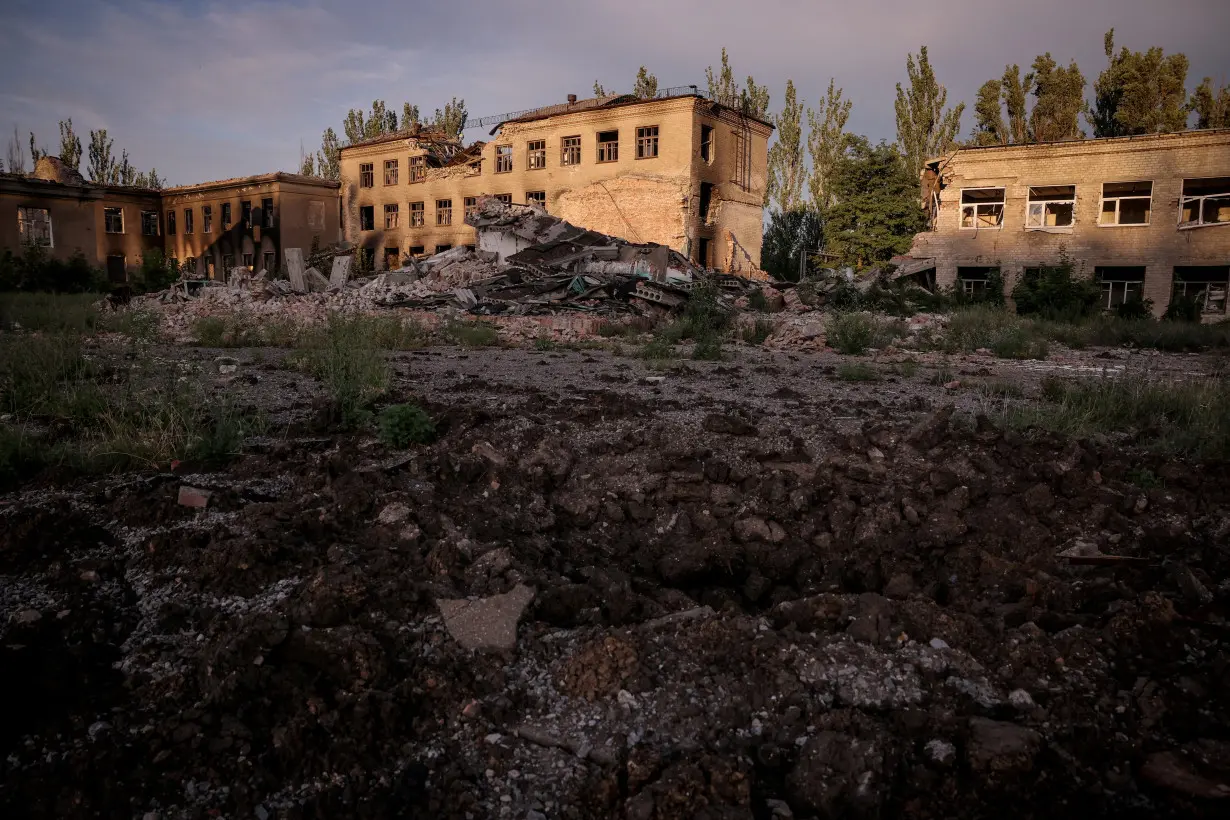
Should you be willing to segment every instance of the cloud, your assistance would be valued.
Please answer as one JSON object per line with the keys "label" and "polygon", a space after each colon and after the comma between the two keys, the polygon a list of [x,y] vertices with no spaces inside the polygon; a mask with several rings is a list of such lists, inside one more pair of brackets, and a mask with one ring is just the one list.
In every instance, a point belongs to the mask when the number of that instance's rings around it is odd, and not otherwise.
{"label": "cloud", "polygon": [[776,109],[789,76],[805,100],[814,104],[832,76],[854,102],[851,127],[874,138],[892,138],[894,84],[904,80],[904,56],[925,43],[951,101],[972,101],[978,84],[1001,73],[1005,62],[1029,63],[1044,50],[1062,62],[1076,57],[1091,84],[1103,64],[1102,33],[1113,24],[1123,45],[1185,51],[1193,62],[1189,86],[1205,75],[1230,76],[1222,35],[1229,17],[1223,0],[1177,0],[1166,6],[1149,0],[1036,0],[1028,4],[886,0],[871,5],[813,0],[629,0],[608,6],[567,0],[456,0],[443,4],[365,0],[349,2],[131,2],[75,0],[54,6],[18,0],[0,31],[0,74],[8,80],[0,96],[0,133],[34,130],[53,151],[58,143],[57,121],[71,115],[79,132],[104,127],[140,168],[156,166],[178,184],[295,167],[300,144],[313,151],[325,126],[338,129],[347,109],[382,98],[398,111],[406,99],[429,113],[453,96],[464,97],[472,115],[496,114],[561,101],[567,93],[588,94],[595,78],[610,88],[630,88],[637,67],[644,64],[666,85],[704,83],[704,71],[727,46],[736,76],[769,84]]}

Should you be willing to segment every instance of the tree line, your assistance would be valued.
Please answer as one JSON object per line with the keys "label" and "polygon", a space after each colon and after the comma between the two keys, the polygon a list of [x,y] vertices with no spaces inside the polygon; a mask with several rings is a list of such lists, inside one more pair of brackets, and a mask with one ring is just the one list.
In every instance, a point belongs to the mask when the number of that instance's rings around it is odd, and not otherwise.
{"label": "tree line", "polygon": [[[138,169],[130,162],[127,150],[122,150],[120,159],[115,158],[113,148],[114,140],[109,138],[106,129],[90,130],[90,140],[86,157],[88,161],[86,174],[91,182],[154,189],[162,189],[166,183],[154,167],[147,172]],[[60,139],[59,159],[67,167],[79,173],[83,152],[82,142],[70,119],[59,121]],[[16,128],[7,146],[5,160],[0,162],[0,172],[26,174],[26,155]],[[51,155],[45,147],[40,148],[33,132],[29,132],[30,169],[32,173],[41,157]]]}

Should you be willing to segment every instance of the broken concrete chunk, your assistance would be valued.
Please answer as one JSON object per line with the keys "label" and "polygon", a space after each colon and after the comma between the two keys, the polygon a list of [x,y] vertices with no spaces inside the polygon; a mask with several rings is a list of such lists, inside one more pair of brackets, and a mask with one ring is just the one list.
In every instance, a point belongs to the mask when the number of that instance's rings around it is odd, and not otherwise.
{"label": "broken concrete chunk", "polygon": [[349,277],[352,261],[352,257],[348,255],[334,257],[331,273],[329,280],[330,289],[340,289],[344,287]]}
{"label": "broken concrete chunk", "polygon": [[1042,737],[1036,731],[1010,723],[975,717],[970,719],[970,737],[968,750],[970,765],[974,770],[986,772],[1008,772],[1029,770],[1035,757],[1042,745]]}
{"label": "broken concrete chunk", "polygon": [[411,510],[406,504],[399,502],[392,502],[383,508],[379,514],[377,520],[379,524],[390,526],[401,523],[409,517]]}
{"label": "broken concrete chunk", "polygon": [[488,650],[507,651],[515,648],[517,625],[525,609],[535,596],[534,589],[518,583],[510,592],[481,599],[438,599],[437,604],[449,634],[465,649],[476,651]]}
{"label": "broken concrete chunk", "polygon": [[289,279],[293,291],[297,293],[306,293],[307,289],[304,277],[304,262],[301,248],[288,248],[285,252]]}
{"label": "broken concrete chunk", "polygon": [[193,487],[187,485],[183,485],[179,488],[178,497],[178,505],[194,508],[206,508],[212,495],[212,491]]}
{"label": "broken concrete chunk", "polygon": [[1223,799],[1230,798],[1230,784],[1214,781],[1200,774],[1177,752],[1157,752],[1149,756],[1140,771],[1141,777],[1158,786],[1176,791],[1194,797],[1206,799]]}
{"label": "broken concrete chunk", "polygon": [[328,290],[330,286],[329,281],[316,268],[312,267],[307,269],[304,273],[305,282],[308,288],[312,292],[324,292]]}

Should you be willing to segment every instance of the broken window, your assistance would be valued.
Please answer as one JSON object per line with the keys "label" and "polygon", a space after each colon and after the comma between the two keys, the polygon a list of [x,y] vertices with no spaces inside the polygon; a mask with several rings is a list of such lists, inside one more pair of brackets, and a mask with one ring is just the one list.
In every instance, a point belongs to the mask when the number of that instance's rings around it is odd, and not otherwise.
{"label": "broken window", "polygon": [[542,169],[546,168],[546,140],[532,140],[527,143],[527,168],[531,170]]}
{"label": "broken window", "polygon": [[424,181],[425,177],[425,157],[421,156],[413,156],[409,157],[409,182],[412,184]]}
{"label": "broken window", "polygon": [[421,202],[410,202],[410,227],[422,227],[425,223],[425,203]]}
{"label": "broken window", "polygon": [[383,164],[384,178],[384,185],[388,186],[398,184],[399,180],[399,164],[397,159],[385,160]]}
{"label": "broken window", "polygon": [[400,252],[398,247],[386,247],[384,250],[384,266],[386,270],[392,270],[400,267]]}
{"label": "broken window", "polygon": [[505,193],[503,194],[496,194],[495,197],[498,201],[507,204],[512,204],[512,198],[511,193]]}
{"label": "broken window", "polygon": [[698,206],[698,215],[702,224],[709,224],[709,215],[714,187],[713,183],[705,182],[700,183],[700,194]]}
{"label": "broken window", "polygon": [[223,271],[229,273],[235,266],[235,256],[232,254],[224,254],[223,259]]}
{"label": "broken window", "polygon": [[974,189],[963,189],[961,197],[961,219],[960,228],[965,229],[981,229],[1002,227],[1005,198],[1005,188],[978,188]]}
{"label": "broken window", "polygon": [[250,271],[252,271],[254,266],[254,253],[243,253],[243,266],[247,268]]}
{"label": "broken window", "polygon": [[359,210],[360,224],[360,230],[365,231],[374,230],[374,206],[360,206]]}
{"label": "broken window", "polygon": [[581,162],[581,136],[567,136],[561,139],[561,165],[568,166],[579,165]]}
{"label": "broken window", "polygon": [[50,213],[48,209],[18,207],[18,219],[19,237],[22,245],[31,244],[49,248],[54,246]]}
{"label": "broken window", "polygon": [[210,280],[214,280],[216,277],[216,262],[212,255],[206,257],[202,257],[204,268],[205,277]]}
{"label": "broken window", "polygon": [[701,127],[700,153],[701,159],[708,163],[712,163],[713,151],[713,138],[714,130],[713,126],[703,125]]}
{"label": "broken window", "polygon": [[421,245],[416,246],[409,246],[408,253],[413,257],[423,256],[425,252],[425,247]]}
{"label": "broken window", "polygon": [[1071,227],[1073,223],[1075,196],[1075,185],[1064,186],[1042,186],[1030,187],[1028,191],[1026,230],[1060,227]]}
{"label": "broken window", "polygon": [[241,203],[241,224],[244,229],[252,229],[252,205],[251,201],[245,201]]}
{"label": "broken window", "polygon": [[1180,200],[1180,227],[1185,228],[1230,223],[1230,178],[1184,179],[1182,196]]}
{"label": "broken window", "polygon": [[384,205],[384,209],[385,229],[395,229],[399,227],[399,205],[395,203]]}
{"label": "broken window", "polygon": [[477,209],[477,197],[470,196],[468,197],[464,197],[463,201],[464,211],[464,217],[469,218]]}
{"label": "broken window", "polygon": [[172,210],[167,213],[168,220],[167,224],[168,235],[176,235],[177,230],[176,219],[176,212]]}
{"label": "broken window", "polygon": [[546,206],[546,195],[545,191],[534,191],[530,192],[526,192],[526,200],[527,204],[532,204],[537,205],[545,210]]}
{"label": "broken window", "polygon": [[158,213],[155,211],[141,211],[141,225],[142,235],[149,236],[158,236]]}
{"label": "broken window", "polygon": [[658,126],[637,127],[636,134],[637,139],[636,154],[636,159],[653,158],[658,157],[659,141],[659,130]]}
{"label": "broken window", "polygon": [[598,132],[597,137],[597,161],[601,163],[604,162],[612,162],[618,160],[618,130],[612,131]]}
{"label": "broken window", "polygon": [[745,181],[747,174],[747,160],[745,147],[746,141],[743,134],[736,131],[731,132],[734,157],[733,172],[731,181],[746,189]]}
{"label": "broken window", "polygon": [[1095,268],[1095,275],[1102,288],[1101,305],[1103,309],[1110,310],[1121,304],[1131,301],[1139,301],[1142,297],[1145,266],[1100,266]]}
{"label": "broken window", "polygon": [[222,230],[228,230],[232,223],[232,204],[228,202],[222,204]]}
{"label": "broken window", "polygon": [[269,272],[273,272],[277,269],[275,268],[276,260],[276,252],[267,252],[262,255],[263,262],[262,262],[264,270]]}
{"label": "broken window", "polygon": [[360,188],[370,188],[374,187],[374,163],[360,163]]}
{"label": "broken window", "polygon": [[1176,266],[1174,270],[1172,301],[1189,300],[1195,303],[1200,313],[1208,315],[1223,315],[1227,313],[1227,295],[1230,290],[1230,266]]}
{"label": "broken window", "polygon": [[991,278],[999,273],[999,267],[957,267],[957,281],[964,296],[973,300],[979,300],[986,296]]}
{"label": "broken window", "polygon": [[700,237],[698,241],[698,248],[696,262],[703,267],[709,268],[710,243],[710,239],[706,237]]}
{"label": "broken window", "polygon": [[104,222],[105,232],[111,234],[120,234],[124,233],[124,229],[123,208],[104,208]]}
{"label": "broken window", "polygon": [[191,208],[186,208],[184,211],[184,231],[185,235],[189,235],[193,233],[193,212]]}
{"label": "broken window", "polygon": [[435,253],[438,254],[451,249],[453,247],[452,244],[436,244],[434,250]]}
{"label": "broken window", "polygon": [[1127,182],[1125,183],[1104,183],[1099,221],[1099,225],[1149,225],[1151,210],[1151,198],[1152,182]]}
{"label": "broken window", "polygon": [[262,228],[268,229],[273,227],[274,223],[273,207],[273,198],[263,198],[261,208],[261,218]]}
{"label": "broken window", "polygon": [[438,199],[436,202],[436,208],[437,226],[447,226],[452,224],[452,199]]}
{"label": "broken window", "polygon": [[207,205],[202,207],[203,227],[203,233],[212,233],[212,206]]}
{"label": "broken window", "polygon": [[126,258],[122,255],[109,255],[106,260],[106,267],[109,281],[116,283],[121,283],[127,281],[126,266]]}
{"label": "broken window", "polygon": [[504,173],[511,172],[513,168],[512,145],[500,145],[495,148],[496,154],[496,162],[495,173]]}
{"label": "broken window", "polygon": [[357,265],[359,270],[364,271],[371,271],[374,265],[375,249],[366,247],[358,249]]}

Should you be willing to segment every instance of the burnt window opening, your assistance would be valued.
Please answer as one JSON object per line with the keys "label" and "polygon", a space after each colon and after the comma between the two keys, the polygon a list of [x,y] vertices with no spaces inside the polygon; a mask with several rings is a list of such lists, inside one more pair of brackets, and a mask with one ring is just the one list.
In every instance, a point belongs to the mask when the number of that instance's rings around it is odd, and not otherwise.
{"label": "burnt window opening", "polygon": [[235,266],[235,258],[234,254],[224,254],[223,259],[223,266],[224,272],[229,273]]}
{"label": "burnt window opening", "polygon": [[374,163],[360,163],[360,188],[370,188],[374,187]]}
{"label": "burnt window opening", "polygon": [[111,234],[124,234],[124,229],[123,208],[104,208],[104,222],[105,232]]}
{"label": "burnt window opening", "polygon": [[1127,302],[1138,301],[1143,298],[1143,284],[1145,273],[1145,266],[1097,266],[1095,270],[1095,277],[1102,288],[1101,307],[1107,311]]}
{"label": "burnt window opening", "polygon": [[713,126],[703,125],[701,127],[700,153],[701,159],[708,163],[712,163],[713,159],[713,138],[714,130]]}
{"label": "burnt window opening", "polygon": [[730,181],[737,185],[744,191],[750,190],[750,169],[751,163],[750,150],[750,130],[745,127],[742,131],[731,131],[733,154],[732,176]]}
{"label": "burnt window opening", "polygon": [[423,227],[425,224],[425,206],[424,202],[410,202],[410,227]]}
{"label": "burnt window opening", "polygon": [[410,246],[408,250],[409,255],[413,257],[419,257],[425,255],[425,247],[421,245],[416,245],[414,246]]}
{"label": "burnt window opening", "polygon": [[471,196],[463,198],[464,217],[470,217],[477,209],[477,197]]}
{"label": "burnt window opening", "polygon": [[1005,201],[1005,188],[985,188],[963,189],[961,193],[961,215],[960,228],[977,230],[982,229],[998,229],[1002,227]]}
{"label": "burnt window opening", "polygon": [[18,221],[19,235],[22,245],[31,244],[49,248],[54,247],[53,242],[52,224],[49,210],[40,208],[28,208],[18,207]]}
{"label": "burnt window opening", "polygon": [[203,233],[212,233],[212,206],[207,205],[202,207],[202,223]]}
{"label": "burnt window opening", "polygon": [[511,193],[504,193],[502,194],[496,194],[495,196],[496,200],[505,204],[512,204],[512,197]]}
{"label": "burnt window opening", "polygon": [[202,263],[205,277],[210,280],[214,280],[216,277],[216,260],[211,256],[202,257]]}
{"label": "burnt window opening", "polygon": [[232,204],[228,202],[222,204],[222,230],[228,230],[232,223]]}
{"label": "burnt window opening", "polygon": [[241,203],[241,224],[244,229],[247,230],[251,229],[253,225],[252,218],[252,205],[251,201],[245,201]]}
{"label": "burnt window opening", "polygon": [[106,259],[106,267],[109,281],[113,283],[122,283],[127,281],[126,260],[125,256],[121,255],[109,255]]}
{"label": "burnt window opening", "polygon": [[1099,225],[1108,226],[1131,225],[1148,225],[1151,217],[1151,203],[1152,181],[1142,182],[1104,183],[1099,218]]}
{"label": "burnt window opening", "polygon": [[452,199],[438,199],[436,202],[436,226],[448,226],[452,224]]}
{"label": "burnt window opening", "polygon": [[698,246],[696,262],[703,267],[707,268],[710,267],[710,239],[706,237],[700,237],[698,241]]}
{"label": "burnt window opening", "polygon": [[454,246],[451,244],[437,244],[434,249],[434,253],[438,254],[446,251],[451,249]]}
{"label": "burnt window opening", "polygon": [[184,211],[184,234],[188,235],[193,233],[193,210],[187,207]]}
{"label": "burnt window opening", "polygon": [[384,205],[384,209],[385,229],[395,229],[399,227],[399,205],[395,203]]}
{"label": "burnt window opening", "polygon": [[373,269],[375,256],[375,249],[368,247],[358,248],[357,264],[360,271],[369,271]]}
{"label": "burnt window opening", "polygon": [[271,273],[276,270],[276,252],[267,252],[262,253],[262,261],[263,269]]}
{"label": "burnt window opening", "polygon": [[1230,266],[1175,266],[1174,273],[1172,295],[1172,302],[1181,300],[1192,301],[1201,315],[1225,315],[1227,311],[1227,296],[1230,291]]}
{"label": "burnt window opening", "polygon": [[367,231],[374,230],[374,206],[359,206],[360,228],[361,231]]}
{"label": "burnt window opening", "polygon": [[142,235],[149,236],[158,236],[158,213],[155,211],[142,211],[140,216],[141,220],[141,227]]}
{"label": "burnt window opening", "polygon": [[392,270],[400,267],[400,251],[398,247],[397,246],[384,248],[384,266],[386,270]]}
{"label": "burnt window opening", "polygon": [[536,205],[545,210],[546,208],[546,195],[545,191],[532,191],[526,193],[526,203]]}
{"label": "burnt window opening", "polygon": [[1074,185],[1061,186],[1031,186],[1028,191],[1026,230],[1068,227],[1073,226],[1076,189]]}
{"label": "burnt window opening", "polygon": [[700,193],[698,207],[698,214],[701,224],[708,224],[714,189],[714,183],[702,182],[700,186]]}
{"label": "burnt window opening", "polygon": [[1184,228],[1230,223],[1230,178],[1184,179],[1181,199],[1179,225]]}
{"label": "burnt window opening", "polygon": [[974,266],[970,267],[957,267],[957,281],[963,296],[973,300],[978,300],[987,296],[990,283],[993,277],[998,277],[1001,268],[994,266]]}
{"label": "burnt window opening", "polygon": [[272,198],[263,198],[261,206],[261,224],[263,229],[271,229],[274,225],[274,214],[273,212],[274,206]]}
{"label": "burnt window opening", "polygon": [[636,148],[636,159],[656,158],[659,154],[659,126],[654,126],[637,127],[636,134],[637,139]]}
{"label": "burnt window opening", "polygon": [[422,156],[413,156],[408,159],[409,165],[409,181],[411,184],[423,182],[425,178],[425,158]]}
{"label": "burnt window opening", "polygon": [[172,210],[167,212],[167,229],[169,235],[176,235],[177,231],[176,216],[176,212]]}
{"label": "burnt window opening", "polygon": [[396,185],[399,183],[399,163],[397,159],[385,160],[383,166],[383,178],[385,186]]}
{"label": "burnt window opening", "polygon": [[597,137],[597,162],[601,163],[608,162],[613,162],[618,160],[618,130],[610,131],[598,132]]}
{"label": "burnt window opening", "polygon": [[527,143],[527,168],[531,170],[546,169],[546,140],[534,140]]}
{"label": "burnt window opening", "polygon": [[242,255],[243,261],[243,266],[250,271],[252,271],[254,267],[254,253],[245,253]]}
{"label": "burnt window opening", "polygon": [[566,166],[572,166],[581,164],[581,137],[578,135],[565,137],[561,138],[561,165]]}
{"label": "burnt window opening", "polygon": [[507,173],[513,170],[512,145],[498,145],[495,150],[496,154],[496,160],[495,173]]}

